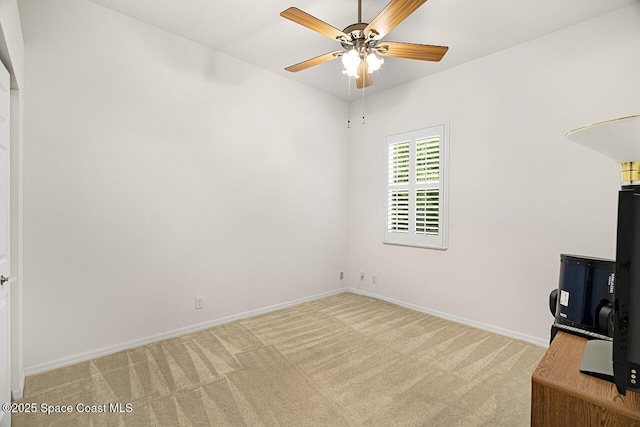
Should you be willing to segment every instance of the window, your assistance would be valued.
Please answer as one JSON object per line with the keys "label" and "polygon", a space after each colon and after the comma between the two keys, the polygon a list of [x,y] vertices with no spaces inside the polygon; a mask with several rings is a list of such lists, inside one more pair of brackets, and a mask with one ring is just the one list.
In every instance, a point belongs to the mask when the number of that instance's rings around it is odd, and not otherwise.
{"label": "window", "polygon": [[447,141],[446,124],[439,125],[399,134],[387,136],[385,140],[386,164],[386,218],[384,243],[446,249],[446,224],[445,220]]}

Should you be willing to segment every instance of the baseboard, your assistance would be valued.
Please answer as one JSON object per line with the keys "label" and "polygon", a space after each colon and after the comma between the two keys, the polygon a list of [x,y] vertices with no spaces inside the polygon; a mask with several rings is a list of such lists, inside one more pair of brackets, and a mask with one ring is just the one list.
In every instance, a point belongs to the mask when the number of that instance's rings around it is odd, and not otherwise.
{"label": "baseboard", "polygon": [[24,386],[24,377],[30,375],[36,374],[63,367],[126,350],[161,341],[227,323],[266,313],[337,294],[345,292],[347,290],[344,287],[314,295],[236,314],[219,318],[209,321],[153,335],[111,346],[89,351],[63,358],[41,364],[32,366],[25,368],[23,372],[22,389],[17,391],[21,397]]}
{"label": "baseboard", "polygon": [[219,318],[209,321],[122,343],[117,345],[105,347],[25,368],[22,373],[20,388],[12,391],[14,399],[22,398],[26,376],[40,373],[111,354],[172,338],[227,323],[270,312],[344,292],[350,292],[386,301],[390,303],[435,316],[531,343],[542,346],[547,347],[549,342],[543,339],[461,317],[437,311],[413,304],[354,288],[345,286],[334,290],[257,309],[251,310],[234,315]]}
{"label": "baseboard", "polygon": [[12,401],[14,401],[22,398],[23,396],[24,389],[26,378],[26,373],[25,369],[22,369],[21,374],[21,376],[18,388],[11,391]]}
{"label": "baseboard", "polygon": [[436,316],[441,318],[484,330],[527,342],[547,348],[549,344],[548,340],[532,336],[492,325],[457,316],[434,310],[413,304],[379,295],[374,293],[369,292],[354,288],[348,287],[346,291],[386,301],[391,303],[397,305],[417,311]]}

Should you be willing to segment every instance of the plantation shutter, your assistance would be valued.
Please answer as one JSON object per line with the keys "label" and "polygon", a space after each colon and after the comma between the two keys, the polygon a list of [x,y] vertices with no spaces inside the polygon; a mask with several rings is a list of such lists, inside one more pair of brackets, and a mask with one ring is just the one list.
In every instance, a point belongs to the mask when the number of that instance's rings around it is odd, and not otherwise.
{"label": "plantation shutter", "polygon": [[439,199],[440,155],[440,135],[429,138],[421,138],[416,141],[416,192],[415,194],[416,206],[415,210],[416,214],[415,219],[416,225],[415,230],[416,234],[438,234],[440,229],[439,206],[440,204]]}
{"label": "plantation shutter", "polygon": [[416,234],[438,234],[440,228],[439,211],[439,193],[438,188],[434,190],[416,190]]}
{"label": "plantation shutter", "polygon": [[384,242],[387,243],[426,247],[445,248],[444,221],[444,189],[445,125],[436,126],[389,136],[385,139],[386,155],[386,218]]}
{"label": "plantation shutter", "polygon": [[395,233],[407,233],[409,230],[409,217],[410,201],[409,197],[410,163],[410,145],[408,141],[403,141],[388,145],[388,156],[389,160],[388,167],[389,172],[388,176],[387,207],[387,225],[388,229]]}

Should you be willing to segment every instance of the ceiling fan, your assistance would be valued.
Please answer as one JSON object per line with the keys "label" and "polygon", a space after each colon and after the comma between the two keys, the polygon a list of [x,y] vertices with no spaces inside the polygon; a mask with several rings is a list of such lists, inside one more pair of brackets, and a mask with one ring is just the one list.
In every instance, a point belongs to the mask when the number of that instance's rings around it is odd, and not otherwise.
{"label": "ceiling fan", "polygon": [[385,61],[377,56],[402,58],[429,61],[440,61],[449,48],[442,46],[386,41],[380,40],[385,36],[396,26],[428,0],[391,0],[379,14],[369,23],[362,23],[362,0],[358,0],[358,22],[348,26],[342,31],[295,7],[291,7],[281,12],[281,16],[326,36],[336,40],[342,45],[343,50],[332,51],[288,67],[284,69],[291,72],[297,72],[328,61],[341,57],[345,69],[344,73],[356,78],[356,85],[358,89],[373,85],[371,74]]}

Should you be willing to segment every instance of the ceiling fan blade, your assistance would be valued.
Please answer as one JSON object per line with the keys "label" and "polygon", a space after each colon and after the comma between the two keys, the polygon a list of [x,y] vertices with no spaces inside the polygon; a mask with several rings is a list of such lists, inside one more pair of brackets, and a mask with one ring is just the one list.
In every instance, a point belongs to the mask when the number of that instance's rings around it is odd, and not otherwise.
{"label": "ceiling fan blade", "polygon": [[376,47],[377,53],[382,56],[421,60],[439,62],[448,50],[448,47],[442,46],[420,44],[386,41],[381,41]]}
{"label": "ceiling fan blade", "polygon": [[365,36],[370,37],[369,34],[372,30],[376,34],[371,38],[378,40],[382,38],[401,22],[428,0],[391,0],[385,7],[367,26],[364,31]]}
{"label": "ceiling fan blade", "polygon": [[339,39],[344,36],[348,40],[348,36],[342,31],[295,7],[290,7],[279,14],[283,17],[317,32],[333,39]]}
{"label": "ceiling fan blade", "polygon": [[359,77],[356,80],[356,88],[359,89],[373,85],[372,76],[368,71],[368,63],[365,60],[361,61],[358,69],[358,73]]}
{"label": "ceiling fan blade", "polygon": [[336,54],[342,53],[342,51],[335,51],[329,52],[324,54],[305,61],[299,63],[285,68],[285,70],[292,72],[297,72],[320,64],[337,58]]}

